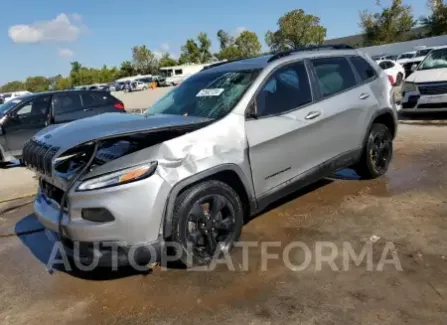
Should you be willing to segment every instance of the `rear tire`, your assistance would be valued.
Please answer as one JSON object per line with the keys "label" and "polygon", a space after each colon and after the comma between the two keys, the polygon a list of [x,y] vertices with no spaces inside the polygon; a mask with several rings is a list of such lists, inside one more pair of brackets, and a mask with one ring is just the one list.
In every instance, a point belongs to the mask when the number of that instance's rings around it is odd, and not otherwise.
{"label": "rear tire", "polygon": [[214,256],[219,256],[225,251],[230,251],[237,240],[239,239],[243,225],[244,215],[242,203],[237,193],[228,184],[215,180],[210,180],[193,186],[181,194],[176,200],[174,208],[172,241],[177,244],[178,253],[180,260],[185,266],[190,267],[209,264],[212,260]]}
{"label": "rear tire", "polygon": [[362,179],[372,179],[377,178],[386,173],[392,160],[393,150],[392,135],[388,127],[380,123],[374,123],[372,126],[364,147],[361,159],[353,168]]}

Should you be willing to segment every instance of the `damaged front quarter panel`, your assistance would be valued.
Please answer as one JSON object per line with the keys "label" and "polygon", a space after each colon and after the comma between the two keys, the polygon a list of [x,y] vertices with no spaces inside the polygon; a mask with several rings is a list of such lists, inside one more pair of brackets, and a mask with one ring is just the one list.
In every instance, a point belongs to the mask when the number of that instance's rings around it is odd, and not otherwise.
{"label": "damaged front quarter panel", "polygon": [[[205,124],[186,127],[174,127],[168,130],[158,130],[144,135],[147,140],[142,148],[127,152],[123,155],[104,164],[94,166],[90,172],[85,175],[83,179],[91,178],[118,170],[152,161],[157,161],[158,165],[156,173],[164,179],[171,187],[182,180],[205,170],[224,164],[236,164],[243,167],[244,172],[249,172],[249,165],[245,155],[247,145],[244,133],[244,117],[236,114],[230,114],[221,120],[209,126]],[[115,145],[122,141],[128,141],[129,137],[113,138]],[[129,139],[143,139],[143,135],[135,134]]]}

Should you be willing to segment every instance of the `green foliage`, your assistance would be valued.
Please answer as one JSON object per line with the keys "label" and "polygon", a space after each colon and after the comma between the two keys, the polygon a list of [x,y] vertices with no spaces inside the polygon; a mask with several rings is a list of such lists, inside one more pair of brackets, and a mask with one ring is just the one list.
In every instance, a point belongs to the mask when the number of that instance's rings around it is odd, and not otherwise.
{"label": "green foliage", "polygon": [[326,28],[320,25],[320,18],[314,15],[306,14],[301,8],[296,10],[293,10],[280,17],[277,23],[279,29],[274,32],[268,31],[265,36],[265,40],[271,51],[276,52],[299,48],[305,46],[322,44],[326,36]]}
{"label": "green foliage", "polygon": [[239,51],[242,58],[246,58],[255,56],[260,54],[261,49],[261,45],[257,36],[256,33],[248,31],[243,31],[238,37],[235,42],[235,44]]}
{"label": "green foliage", "polygon": [[223,30],[221,30],[216,34],[219,39],[221,48],[220,52],[215,54],[215,57],[220,60],[224,60],[225,59],[230,60],[253,57],[260,54],[261,49],[261,45],[257,36],[255,32],[245,31],[243,32],[235,39]]}
{"label": "green foliage", "polygon": [[0,92],[11,92],[15,91],[26,90],[25,84],[21,81],[12,81],[5,84],[1,87],[0,88]]}
{"label": "green foliage", "polygon": [[421,17],[421,24],[429,30],[428,36],[437,36],[447,34],[447,3],[444,2],[444,0],[430,0],[429,2],[430,14],[426,17]]}
{"label": "green foliage", "polygon": [[28,77],[25,82],[25,88],[29,91],[34,92],[38,92],[49,91],[50,81],[48,78],[41,76],[36,76],[34,77]]}
{"label": "green foliage", "polygon": [[177,60],[176,60],[169,55],[170,54],[166,52],[162,54],[162,56],[159,61],[159,67],[165,67],[174,66],[178,64]]}
{"label": "green foliage", "polygon": [[197,38],[198,42],[193,39],[188,39],[185,44],[181,48],[181,52],[179,60],[179,64],[195,63],[195,64],[208,62],[212,59],[212,55],[210,49],[212,44],[206,33],[200,33]]}
{"label": "green foliage", "polygon": [[391,0],[392,2],[390,7],[381,7],[380,1],[377,1],[377,5],[381,8],[380,12],[373,13],[366,11],[362,11],[360,15],[360,26],[364,32],[364,42],[366,46],[378,45],[404,41],[408,40],[408,32],[417,24],[413,17],[411,6],[403,4],[403,0]]}
{"label": "green foliage", "polygon": [[132,52],[133,64],[137,72],[141,74],[155,74],[158,70],[158,62],[153,52],[144,45],[140,46],[135,46],[132,48]]}

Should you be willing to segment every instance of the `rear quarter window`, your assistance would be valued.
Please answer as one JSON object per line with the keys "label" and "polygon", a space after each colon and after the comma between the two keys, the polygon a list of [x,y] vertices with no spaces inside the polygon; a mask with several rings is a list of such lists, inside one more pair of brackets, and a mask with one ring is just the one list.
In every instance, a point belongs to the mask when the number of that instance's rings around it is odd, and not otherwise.
{"label": "rear quarter window", "polygon": [[351,61],[355,69],[359,75],[362,81],[367,81],[372,79],[376,77],[376,72],[372,66],[364,59],[358,56],[356,56],[351,58]]}
{"label": "rear quarter window", "polygon": [[82,98],[83,100],[84,106],[91,107],[100,106],[104,106],[112,104],[116,101],[114,97],[111,95],[105,92],[88,92],[82,94]]}

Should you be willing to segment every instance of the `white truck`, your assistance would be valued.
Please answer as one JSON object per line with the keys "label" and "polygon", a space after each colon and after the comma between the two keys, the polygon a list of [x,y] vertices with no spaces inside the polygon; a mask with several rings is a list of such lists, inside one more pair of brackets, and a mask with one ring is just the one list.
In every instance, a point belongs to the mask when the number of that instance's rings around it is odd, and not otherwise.
{"label": "white truck", "polygon": [[225,60],[221,61],[201,64],[189,64],[160,68],[160,73],[161,77],[159,82],[161,86],[173,86],[177,85],[183,81],[190,76],[200,71],[205,67],[209,65],[227,61]]}

